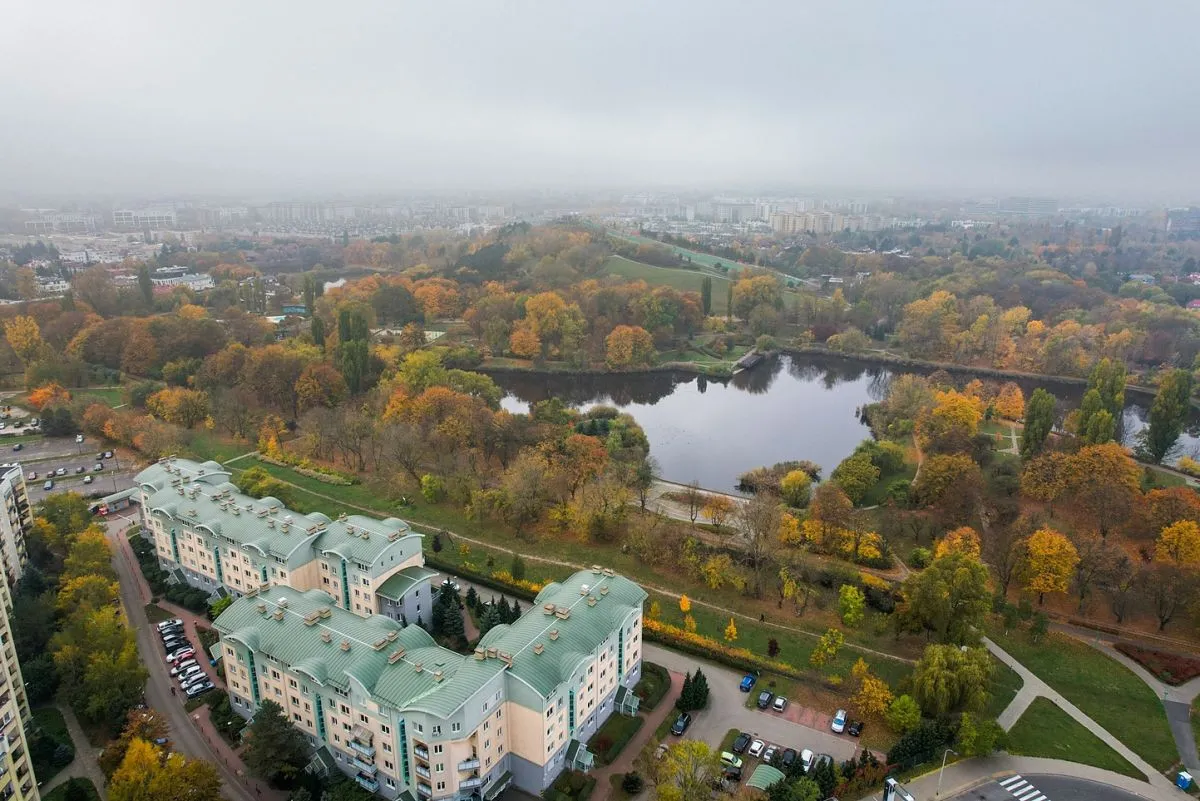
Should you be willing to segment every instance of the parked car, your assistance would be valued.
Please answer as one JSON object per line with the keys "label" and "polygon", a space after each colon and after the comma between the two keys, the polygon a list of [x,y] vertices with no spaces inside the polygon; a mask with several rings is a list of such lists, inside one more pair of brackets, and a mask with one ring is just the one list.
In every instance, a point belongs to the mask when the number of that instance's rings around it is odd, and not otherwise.
{"label": "parked car", "polygon": [[173,618],[159,622],[156,626],[159,631],[161,631],[166,628],[177,625],[182,626],[183,622],[180,618]]}
{"label": "parked car", "polygon": [[165,651],[169,653],[187,647],[191,647],[191,643],[185,638],[179,635],[175,635],[163,638],[163,644]]}
{"label": "parked car", "polygon": [[178,672],[177,676],[182,684],[189,683],[189,678],[203,673],[203,669],[197,664]]}
{"label": "parked car", "polygon": [[179,675],[189,668],[198,664],[193,657],[179,663],[169,671],[169,675],[174,676]]}
{"label": "parked car", "polygon": [[671,733],[675,735],[680,736],[684,734],[692,721],[691,715],[685,712],[680,714],[671,728]]}
{"label": "parked car", "polygon": [[168,654],[166,658],[166,662],[176,664],[180,662],[194,657],[195,653],[194,649],[189,646]]}
{"label": "parked car", "polygon": [[84,466],[77,466],[75,470],[76,475],[77,474],[82,474],[85,470]]}
{"label": "parked car", "polygon": [[77,434],[75,440],[76,443],[82,443],[84,440],[84,436],[81,434]]}
{"label": "parked car", "polygon": [[36,480],[38,476],[37,471],[30,471],[27,475],[27,480]]}
{"label": "parked car", "polygon": [[113,452],[111,451],[105,451],[103,455],[103,459],[109,459],[113,458]]}
{"label": "parked car", "polygon": [[14,452],[23,450],[23,444],[21,443],[17,443],[15,444],[14,444],[12,449]]}
{"label": "parked car", "polygon": [[800,757],[803,769],[807,773],[809,772],[812,766],[815,756],[814,752],[809,749],[803,749],[801,752]]}
{"label": "parked car", "polygon": [[171,637],[179,637],[184,636],[184,629],[182,625],[173,626],[160,630],[159,633],[160,638],[164,640]]}
{"label": "parked car", "polygon": [[734,740],[731,747],[732,751],[737,754],[741,754],[745,752],[750,743],[751,739],[750,735],[742,731]]}
{"label": "parked car", "polygon": [[788,702],[786,698],[782,696],[776,696],[772,705],[773,710],[776,712],[784,712]]}
{"label": "parked car", "polygon": [[44,490],[48,491],[53,489],[54,484],[53,480],[48,480],[44,482],[43,487]]}
{"label": "parked car", "polygon": [[720,761],[723,766],[732,766],[740,769],[743,764],[743,760],[732,752],[725,751],[720,753]]}
{"label": "parked car", "polygon": [[861,735],[864,725],[862,721],[856,721],[851,721],[847,728],[847,732],[850,736],[857,737]]}
{"label": "parked car", "polygon": [[40,423],[40,419],[35,417],[30,420],[28,425],[32,427],[37,427]]}
{"label": "parked car", "polygon": [[778,746],[771,744],[766,749],[762,756],[762,762],[770,764],[778,750]]}
{"label": "parked car", "polygon": [[739,689],[743,692],[750,692],[756,683],[757,677],[752,673],[747,673],[740,682]]}
{"label": "parked car", "polygon": [[758,708],[765,710],[770,706],[773,700],[774,696],[772,692],[765,690],[758,695],[757,704]]}
{"label": "parked car", "polygon": [[756,758],[761,756],[766,746],[763,740],[759,739],[754,739],[747,751],[748,756]]}
{"label": "parked car", "polygon": [[99,463],[95,463],[92,469],[94,473],[95,472],[99,472],[103,470],[103,464]]}
{"label": "parked car", "polygon": [[191,686],[186,691],[187,698],[193,698],[203,693],[213,689],[215,685],[210,681],[206,681],[199,684]]}
{"label": "parked car", "polygon": [[781,758],[781,763],[785,772],[790,769],[795,762],[798,756],[798,754],[795,749],[788,748],[783,751]]}
{"label": "parked car", "polygon": [[440,588],[445,589],[449,589],[455,592],[459,592],[461,588],[459,583],[449,578],[445,578],[442,583]]}
{"label": "parked car", "polygon": [[65,476],[67,472],[66,468],[59,468],[55,470],[55,476]]}
{"label": "parked car", "polygon": [[85,484],[91,484],[93,481],[93,477],[90,475],[86,475],[83,480],[84,485]]}
{"label": "parked car", "polygon": [[834,733],[843,733],[847,720],[847,714],[845,709],[838,709],[831,723],[831,728]]}
{"label": "parked car", "polygon": [[743,768],[742,767],[728,766],[724,766],[722,771],[723,777],[726,781],[736,783],[741,781]]}
{"label": "parked car", "polygon": [[824,764],[833,765],[834,761],[832,756],[827,754],[818,754],[813,761],[813,770],[817,769]]}

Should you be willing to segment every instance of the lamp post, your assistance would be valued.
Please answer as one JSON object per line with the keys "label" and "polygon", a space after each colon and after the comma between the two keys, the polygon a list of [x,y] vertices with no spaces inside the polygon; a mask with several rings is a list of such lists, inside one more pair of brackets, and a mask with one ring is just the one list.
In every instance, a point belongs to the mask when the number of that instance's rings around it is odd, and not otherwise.
{"label": "lamp post", "polygon": [[959,754],[951,748],[947,748],[944,753],[942,763],[939,770],[937,787],[935,795],[935,800],[940,799],[940,795],[942,780],[942,776],[948,755],[953,752],[958,756]]}

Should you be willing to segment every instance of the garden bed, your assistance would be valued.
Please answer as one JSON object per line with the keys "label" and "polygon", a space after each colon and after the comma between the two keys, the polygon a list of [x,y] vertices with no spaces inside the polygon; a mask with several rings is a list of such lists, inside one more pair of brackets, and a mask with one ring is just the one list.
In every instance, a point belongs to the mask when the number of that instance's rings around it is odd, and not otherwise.
{"label": "garden bed", "polygon": [[1115,649],[1136,662],[1160,680],[1172,686],[1179,686],[1200,675],[1200,659],[1193,657],[1144,648],[1128,643],[1115,643]]}
{"label": "garden bed", "polygon": [[588,742],[588,749],[595,755],[597,764],[603,766],[611,764],[620,754],[628,743],[636,734],[644,723],[644,719],[639,716],[632,717],[614,712],[597,731]]}
{"label": "garden bed", "polygon": [[646,710],[654,710],[670,688],[671,682],[669,671],[665,668],[654,663],[644,661],[642,665],[642,677],[633,690],[640,700],[640,708]]}

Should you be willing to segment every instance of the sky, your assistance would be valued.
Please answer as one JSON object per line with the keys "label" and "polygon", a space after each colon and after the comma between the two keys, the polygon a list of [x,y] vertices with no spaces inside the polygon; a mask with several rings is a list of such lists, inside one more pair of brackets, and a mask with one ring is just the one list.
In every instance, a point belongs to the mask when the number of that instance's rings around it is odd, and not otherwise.
{"label": "sky", "polygon": [[5,6],[0,32],[0,188],[19,193],[150,193],[301,195],[629,187],[760,189],[815,186],[852,187],[865,191],[1048,194],[1118,199],[1195,199],[1200,193],[1200,51],[1193,38],[1200,25],[1200,4],[1192,0],[987,0],[652,0],[492,0],[479,2],[392,0],[208,0],[191,3],[131,0],[18,0]]}

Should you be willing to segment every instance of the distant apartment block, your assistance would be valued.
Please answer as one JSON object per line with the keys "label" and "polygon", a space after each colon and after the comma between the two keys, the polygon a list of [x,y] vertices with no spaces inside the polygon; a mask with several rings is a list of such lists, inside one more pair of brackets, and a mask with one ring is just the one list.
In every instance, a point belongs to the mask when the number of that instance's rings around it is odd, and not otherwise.
{"label": "distant apartment block", "polygon": [[181,286],[197,291],[201,291],[213,288],[215,284],[213,278],[207,274],[185,274],[156,275],[151,277],[154,286],[166,290]]}
{"label": "distant apartment block", "polygon": [[1200,233],[1200,207],[1189,207],[1187,208],[1175,208],[1168,210],[1167,222],[1168,232],[1176,234],[1195,234]]}
{"label": "distant apartment block", "polygon": [[420,536],[396,517],[380,520],[356,515],[332,520],[318,513],[306,515],[288,510],[275,498],[254,499],[239,492],[229,480],[230,473],[216,462],[198,463],[181,459],[167,459],[146,468],[136,477],[144,532],[154,541],[161,565],[177,579],[217,595],[239,596],[283,585],[302,592],[315,588],[330,593],[335,604],[358,615],[385,614],[401,623],[431,622],[432,594],[429,583],[434,573],[424,568]]}
{"label": "distant apartment block", "polygon": [[253,212],[259,220],[267,222],[288,223],[335,222],[354,219],[358,213],[353,205],[335,203],[275,202],[254,208]]}
{"label": "distant apartment block", "polygon": [[97,228],[97,219],[94,215],[62,213],[39,214],[35,219],[25,221],[24,226],[27,233],[36,234],[62,233],[75,234],[96,232]]}
{"label": "distant apartment block", "polygon": [[10,586],[21,578],[26,558],[25,534],[33,520],[21,465],[15,465],[6,469],[0,477],[0,497],[3,501],[4,513],[0,528],[0,551],[6,578],[0,582],[0,725],[0,798],[15,801],[37,801],[39,795],[28,749],[25,728],[31,717],[21,670],[14,649],[10,618],[13,608]]}
{"label": "distant apartment block", "polygon": [[265,699],[276,701],[316,750],[316,762],[341,770],[366,789],[392,799],[496,799],[510,784],[538,796],[565,769],[589,770],[594,760],[584,744],[613,712],[635,715],[639,704],[633,689],[641,675],[643,590],[633,582],[597,567],[543,587],[531,609],[515,622],[490,629],[470,656],[439,647],[424,629],[380,615],[361,617],[343,608],[327,592],[275,586],[236,601],[214,622],[222,641],[213,649],[223,664],[232,708],[249,717]]}
{"label": "distant apartment block", "polygon": [[25,535],[34,522],[22,467],[17,464],[6,468],[0,476],[0,501],[3,505],[4,512],[0,520],[0,558],[8,585],[15,584],[21,577],[26,559]]}
{"label": "distant apartment block", "polygon": [[113,211],[113,223],[116,228],[123,229],[143,230],[147,229],[154,230],[169,229],[177,227],[177,216],[174,208],[162,207],[149,207],[137,209],[122,209]]}

